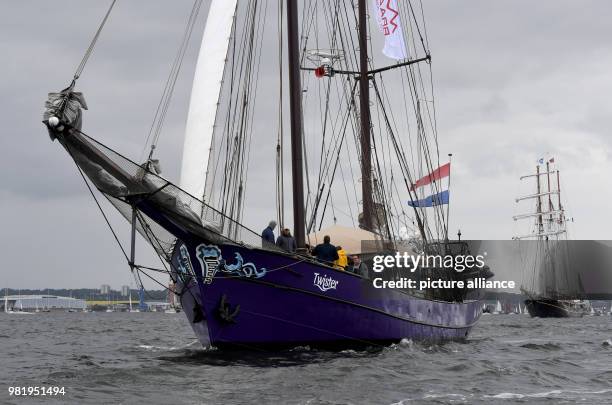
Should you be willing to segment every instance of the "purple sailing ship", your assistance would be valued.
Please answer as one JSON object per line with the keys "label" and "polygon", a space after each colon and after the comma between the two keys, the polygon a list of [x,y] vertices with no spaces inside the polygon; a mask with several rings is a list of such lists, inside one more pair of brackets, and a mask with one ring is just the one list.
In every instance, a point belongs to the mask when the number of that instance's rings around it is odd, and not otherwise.
{"label": "purple sailing ship", "polygon": [[[337,228],[337,213],[348,213],[353,227],[343,234],[332,234],[332,241],[369,264],[373,256],[405,249],[423,254],[466,255],[467,244],[448,241],[449,165],[440,166],[431,89],[426,83],[431,59],[420,15],[403,1],[376,2],[369,11],[364,0],[326,2],[280,1],[273,28],[268,20],[273,13],[258,1],[213,0],[209,9],[193,83],[181,169],[180,187],[162,177],[154,154],[174,85],[167,86],[158,109],[147,161],[137,164],[82,132],[82,108],[87,108],[83,95],[75,90],[76,82],[99,35],[95,37],[71,85],[61,92],[50,94],[43,120],[52,139],[60,142],[74,160],[88,185],[96,188],[132,225],[131,246],[125,249],[130,268],[136,275],[167,272],[192,328],[203,345],[244,349],[306,345],[329,347],[369,346],[409,339],[446,340],[464,339],[481,316],[480,291],[467,289],[442,290],[379,289],[372,285],[373,274],[357,274],[309,255],[309,247]],[[298,250],[286,251],[266,241],[244,224],[267,224],[266,214],[247,205],[246,176],[264,164],[248,165],[253,147],[273,150],[273,174],[255,184],[254,192],[276,202],[276,220],[284,229],[288,222],[284,210],[285,160],[290,160],[293,230]],[[164,265],[157,269],[137,264],[134,239],[138,233],[149,242]],[[459,274],[435,268],[418,269],[415,276],[468,280],[492,275],[482,267]],[[174,84],[202,1],[196,1],[168,82]],[[271,77],[288,83],[257,97],[259,81],[265,87]],[[382,45],[384,57],[394,61],[378,64],[367,50]],[[285,119],[288,123],[290,159],[284,159]],[[278,111],[275,124],[261,117],[272,109]],[[266,63],[277,67],[274,74],[259,67]],[[379,32],[370,32],[369,13]],[[277,133],[267,141],[262,132]],[[273,182],[275,188],[270,194],[265,187]],[[391,271],[386,277],[400,277]]]}

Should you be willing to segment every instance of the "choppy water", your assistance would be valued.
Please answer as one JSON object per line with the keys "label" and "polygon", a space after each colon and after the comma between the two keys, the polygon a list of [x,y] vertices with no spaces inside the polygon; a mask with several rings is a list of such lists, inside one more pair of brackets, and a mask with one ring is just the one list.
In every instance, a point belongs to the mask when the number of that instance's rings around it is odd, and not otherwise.
{"label": "choppy water", "polygon": [[612,403],[612,317],[606,316],[577,319],[534,319],[519,315],[485,315],[466,343],[430,345],[405,341],[400,344],[361,352],[349,351],[334,353],[299,348],[281,353],[228,353],[200,348],[183,314],[141,313],[59,313],[55,314],[14,315],[0,314],[0,403],[36,403],[37,399],[9,398],[7,389],[9,385],[30,386],[65,386],[66,396],[55,400],[39,398],[39,402],[99,403],[204,404],[306,404],[495,403],[580,403],[593,404]]}

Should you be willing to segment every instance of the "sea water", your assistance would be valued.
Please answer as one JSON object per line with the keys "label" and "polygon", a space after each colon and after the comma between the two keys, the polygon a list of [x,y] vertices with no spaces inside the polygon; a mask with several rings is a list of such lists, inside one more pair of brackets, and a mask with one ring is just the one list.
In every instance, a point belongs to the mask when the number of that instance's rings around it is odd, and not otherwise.
{"label": "sea water", "polygon": [[[0,403],[88,403],[163,404],[370,404],[453,403],[512,404],[516,403],[587,404],[612,403],[612,316],[600,316],[566,319],[535,319],[522,315],[485,315],[473,330],[468,340],[462,343],[430,344],[405,339],[397,344],[360,351],[329,352],[302,347],[280,352],[227,352],[202,348],[195,338],[183,314],[143,313],[42,313],[31,315],[9,315],[0,313]],[[10,397],[8,389],[13,386],[34,387],[65,387],[65,394],[60,397]]]}

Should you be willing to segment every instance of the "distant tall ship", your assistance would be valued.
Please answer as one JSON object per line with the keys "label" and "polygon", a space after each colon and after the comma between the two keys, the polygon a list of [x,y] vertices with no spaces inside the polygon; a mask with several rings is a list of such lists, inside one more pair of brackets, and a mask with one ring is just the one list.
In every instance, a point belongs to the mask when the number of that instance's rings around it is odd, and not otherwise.
{"label": "distant tall ship", "polygon": [[[567,220],[561,198],[560,177],[560,170],[554,170],[554,157],[545,161],[540,159],[536,168],[536,173],[520,177],[520,181],[536,178],[536,193],[516,198],[516,203],[535,200],[535,211],[515,216],[514,220],[534,220],[532,233],[513,237],[516,241],[527,240],[526,246],[522,246],[521,251],[525,257],[526,272],[530,278],[524,282],[520,290],[528,297],[524,303],[529,314],[533,317],[567,317],[582,316],[590,311],[590,303],[584,299],[584,289],[578,272],[574,270],[570,264],[570,247],[567,241]],[[540,170],[545,166],[545,171]]]}

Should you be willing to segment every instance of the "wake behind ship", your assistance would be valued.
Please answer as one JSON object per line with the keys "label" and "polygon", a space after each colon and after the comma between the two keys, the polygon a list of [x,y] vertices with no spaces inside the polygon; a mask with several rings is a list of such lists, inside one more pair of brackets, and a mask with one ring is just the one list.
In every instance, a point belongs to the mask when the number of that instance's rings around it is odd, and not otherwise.
{"label": "wake behind ship", "polygon": [[[49,95],[43,120],[53,141],[58,140],[77,165],[88,186],[92,184],[132,225],[130,248],[123,249],[132,272],[139,275],[154,271],[168,274],[193,329],[202,344],[232,348],[264,348],[302,345],[342,347],[384,344],[406,338],[436,340],[464,339],[482,314],[479,290],[391,290],[374,288],[370,279],[309,256],[306,242],[330,219],[330,212],[339,209],[329,193],[343,184],[335,175],[345,163],[340,158],[351,138],[357,151],[362,200],[348,199],[360,228],[373,236],[375,250],[359,249],[349,252],[367,261],[375,254],[395,252],[402,226],[413,223],[418,237],[413,240],[414,249],[430,255],[466,255],[467,244],[448,241],[448,185],[444,191],[444,179],[450,176],[450,163],[437,168],[437,136],[421,124],[412,142],[399,136],[400,129],[390,120],[382,89],[387,71],[409,78],[419,71],[419,64],[432,62],[423,41],[423,55],[411,58],[391,45],[405,45],[406,34],[395,28],[384,51],[398,62],[375,69],[369,56],[366,1],[360,0],[356,17],[358,44],[348,36],[342,50],[333,39],[329,49],[307,49],[299,34],[297,0],[286,1],[287,55],[293,218],[297,252],[287,252],[265,241],[241,222],[245,206],[245,188],[254,114],[254,84],[259,48],[252,44],[266,39],[252,28],[265,14],[254,1],[244,7],[235,1],[216,0],[211,5],[194,78],[179,187],[160,176],[158,161],[153,156],[160,131],[154,134],[148,159],[139,165],[85,134],[82,129],[82,109],[87,108],[83,94],[75,91],[76,82],[99,35],[96,36],[69,88]],[[320,132],[310,130],[309,135],[324,134],[318,172],[307,172],[303,112],[310,110],[303,102],[302,79],[323,81],[322,96],[331,107],[333,97],[339,97],[339,111],[324,110]],[[143,236],[158,253],[163,268],[155,269],[137,264],[135,246],[136,232]],[[279,223],[284,224],[282,130],[278,139],[270,145],[277,155],[277,211]],[[491,276],[486,267],[458,275],[438,269],[420,269],[420,277],[477,278]],[[182,45],[168,82],[175,83],[185,50]],[[420,122],[432,117],[414,103],[411,119]],[[375,132],[370,108],[373,103],[385,122]],[[333,26],[347,24],[340,14],[328,15]],[[422,98],[425,87],[409,87],[406,92]],[[161,111],[167,110],[172,91],[162,96]],[[395,146],[378,151],[373,145],[383,141]],[[343,116],[344,125],[332,125],[332,115]],[[317,184],[304,194],[305,178]],[[406,154],[407,147],[421,158],[412,161]],[[343,89],[340,93],[331,92],[331,83]],[[395,177],[403,179],[402,191],[394,181]],[[200,2],[196,2],[191,16],[197,15]],[[385,169],[381,158],[393,159]],[[161,131],[163,113],[155,127]],[[406,209],[412,209],[412,218],[407,218]],[[309,13],[323,13],[313,7]],[[304,66],[307,57],[313,67]]]}

